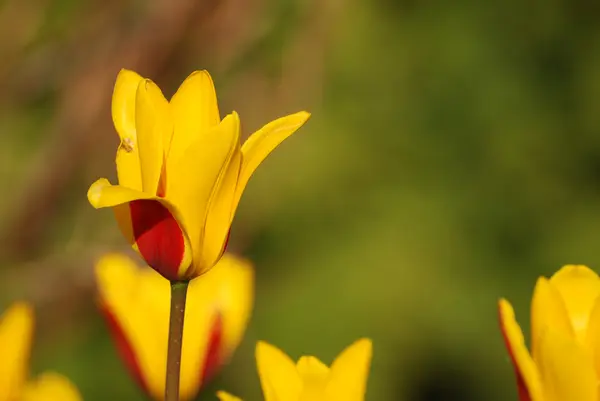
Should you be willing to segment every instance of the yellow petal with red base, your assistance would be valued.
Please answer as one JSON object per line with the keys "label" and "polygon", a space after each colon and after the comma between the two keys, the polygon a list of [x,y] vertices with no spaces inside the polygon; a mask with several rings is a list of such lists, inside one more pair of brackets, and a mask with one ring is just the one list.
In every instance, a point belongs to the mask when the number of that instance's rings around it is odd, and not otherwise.
{"label": "yellow petal with red base", "polygon": [[[100,303],[123,361],[136,381],[153,399],[162,400],[164,396],[164,382],[168,333],[170,287],[168,282],[148,268],[140,269],[128,258],[116,254],[104,256],[96,266]],[[201,385],[211,378],[228,359],[239,343],[247,323],[253,302],[253,275],[251,266],[246,262],[226,254],[218,265],[201,280],[191,280],[188,291],[182,349],[180,392],[182,400],[189,400],[195,397]]]}
{"label": "yellow petal with red base", "polygon": [[27,304],[21,303],[15,303],[9,309],[5,311],[0,321],[0,400],[14,400],[19,399],[27,377],[28,363],[33,330],[33,313],[31,309]]}
{"label": "yellow petal with red base", "polygon": [[[150,265],[170,280],[184,280],[196,277],[212,268],[225,251],[234,213],[250,176],[271,151],[309,119],[309,113],[301,112],[281,118],[266,125],[254,134],[240,147],[240,119],[235,112],[220,121],[215,89],[210,75],[205,71],[196,71],[187,77],[169,103],[152,80],[144,79],[132,71],[122,70],[118,75],[114,90],[112,108],[114,125],[121,139],[116,162],[121,190],[111,190],[101,196],[98,189],[108,185],[94,184],[87,195],[96,208],[111,205],[123,233]],[[154,235],[146,235],[147,241],[140,241],[135,229],[138,225],[139,214],[128,206],[135,204],[134,208],[142,209],[143,220],[151,220],[153,226],[159,221],[161,229],[151,230]],[[165,232],[174,235],[174,239],[166,238]],[[146,199],[159,202],[140,202]],[[132,191],[125,196],[125,189]],[[158,215],[150,219],[152,212]],[[159,243],[153,244],[150,239]]]}
{"label": "yellow petal with red base", "polygon": [[191,278],[192,249],[187,234],[180,226],[178,210],[166,200],[161,198],[120,186],[113,186],[105,179],[100,179],[89,188],[88,199],[95,208],[113,207],[120,226],[125,236],[149,265],[166,278],[170,280],[182,280]]}
{"label": "yellow petal with red base", "polygon": [[587,267],[582,265],[566,265],[551,277],[550,281],[561,295],[566,307],[567,313],[575,333],[580,341],[584,340],[591,312],[594,305],[600,294],[600,279],[596,273]]}
{"label": "yellow petal with red base", "polygon": [[516,321],[514,311],[511,304],[503,298],[498,303],[500,323],[505,344],[511,358],[516,373],[518,392],[520,401],[545,401],[542,397],[542,386],[538,370],[533,360],[526,347],[524,338],[520,327]]}

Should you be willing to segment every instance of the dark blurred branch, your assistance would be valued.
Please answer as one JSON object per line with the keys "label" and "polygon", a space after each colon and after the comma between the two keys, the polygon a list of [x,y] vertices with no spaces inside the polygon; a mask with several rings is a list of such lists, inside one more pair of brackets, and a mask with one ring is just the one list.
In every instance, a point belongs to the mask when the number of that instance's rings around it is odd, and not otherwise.
{"label": "dark blurred branch", "polygon": [[158,0],[149,3],[149,8],[137,28],[128,36],[116,40],[110,34],[112,27],[104,27],[97,35],[97,42],[83,47],[77,59],[72,61],[73,70],[64,76],[69,77],[59,99],[56,119],[47,135],[51,142],[43,147],[28,179],[24,180],[24,188],[14,208],[14,216],[7,226],[3,236],[3,255],[21,259],[35,249],[39,243],[45,227],[59,204],[62,196],[73,182],[73,178],[100,141],[111,136],[113,130],[110,124],[110,101],[114,80],[119,70],[124,67],[139,71],[144,75],[156,76],[168,63],[169,57],[191,25],[200,24],[211,13],[213,2],[191,0]]}

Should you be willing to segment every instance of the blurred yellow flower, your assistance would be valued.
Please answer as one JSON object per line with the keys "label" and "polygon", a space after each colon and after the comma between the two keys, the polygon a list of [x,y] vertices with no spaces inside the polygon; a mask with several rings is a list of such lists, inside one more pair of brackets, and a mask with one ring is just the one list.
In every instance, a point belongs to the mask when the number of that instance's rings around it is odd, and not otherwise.
{"label": "blurred yellow flower", "polygon": [[[168,336],[170,283],[150,268],[140,268],[125,255],[111,254],[101,258],[96,267],[97,282],[101,307],[124,363],[142,389],[155,400],[164,400],[164,393]],[[189,400],[195,397],[201,387],[229,358],[242,339],[253,306],[253,270],[249,263],[225,253],[216,266],[201,279],[191,281],[188,289],[183,338],[180,385],[181,400]]]}
{"label": "blurred yellow flower", "polygon": [[[256,350],[257,366],[265,401],[363,401],[366,393],[366,387],[372,353],[372,342],[368,339],[360,339],[343,351],[329,368],[314,356],[302,356],[296,364],[284,353],[277,348],[264,342],[258,342]],[[240,399],[225,392],[218,392],[217,395],[221,401],[241,401]]]}
{"label": "blurred yellow flower", "polygon": [[515,368],[520,401],[598,401],[600,394],[598,387],[600,372],[600,280],[597,274],[584,265],[567,265],[562,268],[549,279],[542,277],[538,279],[531,304],[531,353],[527,350],[522,332],[515,318],[514,310],[509,302],[504,299],[499,300],[499,309],[500,321],[504,339]]}
{"label": "blurred yellow flower", "polygon": [[27,381],[28,369],[28,363],[34,324],[33,312],[30,306],[24,303],[15,303],[5,312],[0,321],[0,401],[80,401],[81,398],[77,390],[69,380],[58,374],[50,372],[44,373],[32,381]]}
{"label": "blurred yellow flower", "polygon": [[121,140],[117,153],[116,162],[119,185],[111,185],[105,177],[95,182],[88,191],[88,199],[95,208],[113,207],[120,228],[126,237],[148,264],[166,278],[173,281],[191,279],[207,271],[215,265],[224,251],[234,214],[247,183],[255,170],[273,149],[305,123],[310,115],[305,111],[283,117],[269,123],[253,134],[241,146],[240,141],[240,119],[235,111],[221,120],[212,79],[206,71],[196,71],[185,80],[170,101],[166,100],[157,85],[132,71],[122,70],[116,80],[112,105],[113,122]]}

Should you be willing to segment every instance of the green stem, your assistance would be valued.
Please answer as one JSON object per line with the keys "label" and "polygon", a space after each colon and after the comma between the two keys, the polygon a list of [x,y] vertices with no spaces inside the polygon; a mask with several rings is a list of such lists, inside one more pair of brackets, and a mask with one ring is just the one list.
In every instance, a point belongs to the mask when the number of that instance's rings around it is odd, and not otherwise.
{"label": "green stem", "polygon": [[188,281],[173,281],[171,284],[171,301],[169,331],[166,372],[165,401],[179,401],[179,394],[180,374],[182,347],[185,310]]}

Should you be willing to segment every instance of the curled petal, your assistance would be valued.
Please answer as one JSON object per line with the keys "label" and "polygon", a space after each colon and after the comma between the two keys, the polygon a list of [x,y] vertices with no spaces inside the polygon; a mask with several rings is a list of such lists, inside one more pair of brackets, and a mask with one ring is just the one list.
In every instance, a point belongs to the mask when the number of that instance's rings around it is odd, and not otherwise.
{"label": "curled petal", "polygon": [[112,101],[112,116],[114,125],[121,140],[120,146],[117,151],[116,161],[119,184],[137,190],[142,190],[141,172],[135,122],[135,113],[136,93],[139,83],[144,79],[133,71],[123,69],[119,73],[117,77],[114,89]]}
{"label": "curled petal", "polygon": [[238,182],[234,203],[234,211],[237,205],[250,178],[256,169],[271,152],[282,142],[302,126],[310,117],[309,113],[303,111],[280,118],[271,122],[264,126],[249,137],[242,146],[243,162]]}
{"label": "curled petal", "polygon": [[187,234],[181,229],[175,208],[164,199],[141,192],[119,186],[113,186],[105,179],[100,179],[89,188],[88,195],[89,202],[96,208],[113,207],[120,227],[126,237],[148,264],[166,278],[170,280],[190,279],[192,251]]}

